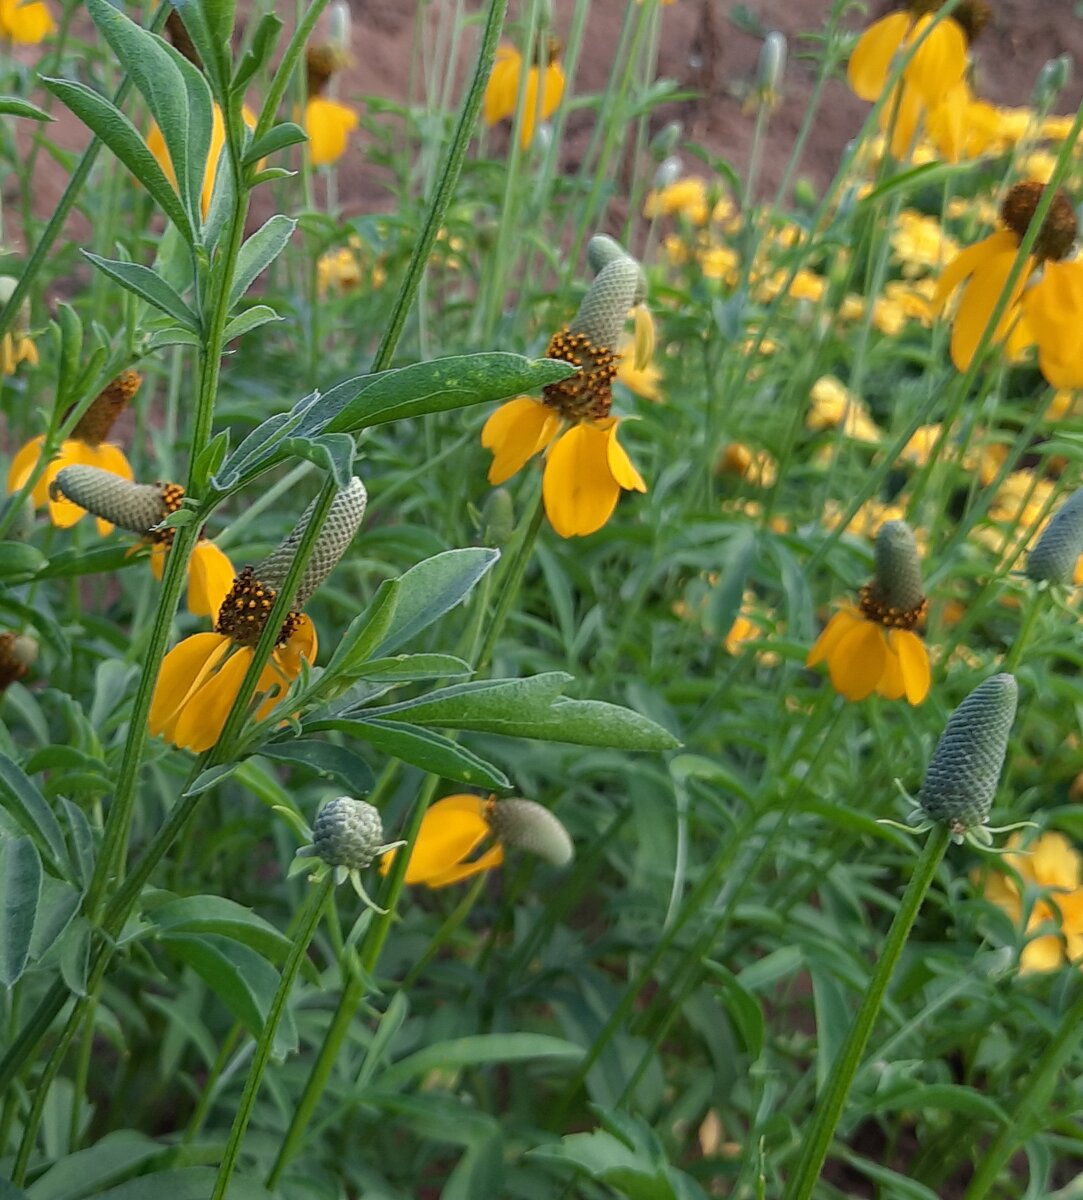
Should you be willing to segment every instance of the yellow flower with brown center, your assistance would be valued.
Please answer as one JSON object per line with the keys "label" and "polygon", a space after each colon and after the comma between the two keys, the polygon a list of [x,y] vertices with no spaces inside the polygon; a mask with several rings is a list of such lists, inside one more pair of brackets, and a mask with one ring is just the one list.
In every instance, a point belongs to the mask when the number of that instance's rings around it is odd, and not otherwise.
{"label": "yellow flower with brown center", "polygon": [[832,617],[807,656],[806,665],[810,667],[826,661],[833,688],[851,702],[863,700],[874,692],[891,701],[905,696],[910,704],[919,705],[926,697],[930,684],[929,654],[916,630],[927,612],[916,542],[907,523],[893,520],[880,529],[875,546],[876,569],[873,580],[861,589],[859,607],[844,607]]}
{"label": "yellow flower with brown center", "polygon": [[647,288],[641,267],[610,238],[593,237],[587,253],[598,274],[570,326],[553,335],[546,354],[579,368],[574,375],[544,388],[542,401],[523,396],[505,403],[488,418],[482,432],[482,445],[494,451],[488,481],[497,486],[513,476],[535,455],[547,451],[543,479],[543,500],[549,521],[560,537],[586,536],[603,527],[614,512],[622,489],[646,492],[646,485],[617,439],[619,419],[611,415],[613,381],[617,374],[618,357],[614,350],[630,309],[644,301]]}
{"label": "yellow flower with brown center", "polygon": [[328,85],[334,74],[348,63],[347,56],[337,45],[310,45],[306,50],[307,99],[304,114],[303,126],[308,136],[308,153],[313,167],[333,164],[345,153],[350,135],[359,125],[359,117],[355,109],[325,94]]}
{"label": "yellow flower with brown center", "polygon": [[[310,506],[294,531],[275,552],[256,567],[247,566],[238,574],[220,607],[213,632],[198,633],[185,638],[163,658],[149,714],[149,731],[180,747],[201,753],[217,743],[246,675],[280,587],[285,580],[315,506]],[[300,580],[292,609],[279,630],[274,649],[257,682],[255,720],[263,720],[277,707],[306,662],[314,663],[318,646],[315,626],[300,610],[338,562],[362,521],[368,497],[362,483],[356,476],[335,498]]]}
{"label": "yellow flower with brown center", "polygon": [[[152,573],[161,581],[166,556],[173,543],[175,529],[159,527],[167,517],[181,508],[185,490],[176,483],[139,484],[94,466],[76,465],[61,469],[50,487],[51,498],[69,501],[118,527],[140,535],[150,544]],[[192,615],[218,617],[219,609],[233,582],[235,571],[228,557],[210,539],[200,536],[188,561],[187,606]]]}
{"label": "yellow flower with brown center", "polygon": [[933,15],[941,6],[941,0],[911,0],[907,6],[876,21],[859,37],[848,64],[848,79],[854,93],[868,102],[878,101],[887,86],[894,59],[925,35],[880,111],[881,128],[886,129],[894,119],[890,152],[899,159],[910,154],[925,115],[942,103],[954,87],[962,81],[967,67],[968,46],[988,18],[988,6],[981,0],[963,0],[949,16],[936,20]]}
{"label": "yellow flower with brown center", "polygon": [[[51,522],[61,528],[71,527],[83,517],[87,510],[61,496],[53,497],[51,490],[57,475],[64,467],[78,464],[97,467],[128,480],[132,480],[132,470],[124,453],[119,447],[106,441],[114,423],[141,386],[142,377],[136,370],[124,371],[99,394],[73,429],[70,437],[64,441],[29,493],[35,508],[47,503]],[[16,453],[9,469],[7,487],[9,494],[18,491],[27,481],[37,466],[43,452],[45,437],[41,434],[28,442]],[[96,524],[99,532],[103,537],[111,531],[112,524],[99,516]]]}
{"label": "yellow flower with brown center", "polygon": [[[547,44],[546,62],[539,101],[539,67],[535,64],[529,68],[524,99],[519,142],[524,150],[532,144],[537,119],[547,121],[559,106],[565,90],[565,76],[559,57],[561,46],[558,39],[550,38]],[[501,121],[515,116],[523,67],[523,56],[515,47],[505,44],[498,47],[492,71],[484,93],[482,115],[487,126],[493,126]]]}
{"label": "yellow flower with brown center", "polygon": [[[1057,192],[992,337],[995,342],[1005,342],[1010,356],[1029,345],[1037,344],[1039,367],[1053,387],[1083,387],[1083,262],[1067,260],[1076,240],[1077,226],[1073,207],[1064,192]],[[1007,282],[1021,244],[1036,213],[1046,185],[1031,180],[1011,187],[1000,210],[1003,228],[958,254],[942,273],[936,293],[940,307],[960,285],[963,289],[952,323],[951,356],[958,370],[968,368]]]}
{"label": "yellow flower with brown center", "polygon": [[38,44],[54,32],[56,27],[47,5],[40,0],[0,0],[0,38],[23,44]]}
{"label": "yellow flower with brown center", "polygon": [[[471,794],[454,794],[438,801],[425,812],[404,876],[405,884],[420,884],[434,889],[452,885],[501,865],[508,846],[527,850],[557,866],[566,865],[574,856],[574,847],[564,827],[552,813],[536,802],[517,798],[498,800],[492,796],[487,799]],[[379,870],[384,876],[388,873],[398,851],[392,850],[381,859]]]}
{"label": "yellow flower with brown center", "polygon": [[[1021,834],[1012,834],[1001,862],[1004,867],[1017,874],[1020,881],[1006,872],[991,872],[982,880],[981,873],[975,873],[975,882],[981,882],[982,895],[1008,915],[1016,925],[1023,925],[1024,900],[1028,900],[1025,933],[1032,934],[1020,952],[1020,972],[1025,973],[1057,970],[1068,961],[1077,962],[1083,952],[1083,858],[1064,835],[1047,831],[1024,848]],[[1025,896],[1025,891],[1039,891],[1038,898]],[[1052,932],[1049,926],[1059,926],[1059,931]]]}

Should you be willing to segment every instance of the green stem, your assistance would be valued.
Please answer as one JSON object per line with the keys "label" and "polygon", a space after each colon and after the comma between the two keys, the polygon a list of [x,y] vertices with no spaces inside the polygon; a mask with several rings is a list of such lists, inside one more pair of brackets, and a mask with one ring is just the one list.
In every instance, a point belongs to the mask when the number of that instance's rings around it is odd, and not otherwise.
{"label": "green stem", "polygon": [[990,1147],[981,1154],[977,1170],[964,1196],[964,1200],[983,1200],[996,1181],[1001,1170],[1016,1150],[1038,1126],[1057,1076],[1072,1054],[1083,1031],[1083,991],[1062,1018],[1057,1032],[1033,1070],[1028,1073],[1025,1084],[1011,1112]]}
{"label": "green stem", "polygon": [[1040,611],[1044,605],[1046,598],[1043,591],[1033,588],[1025,601],[1026,609],[1023,620],[1011,649],[1005,659],[1001,671],[1014,674],[1032,634]]}
{"label": "green stem", "polygon": [[227,1035],[203,1084],[199,1099],[182,1137],[182,1143],[191,1144],[200,1133],[217,1096],[220,1082],[243,1031],[242,1023],[236,1022]]}
{"label": "green stem", "polygon": [[319,922],[326,902],[334,887],[334,873],[329,869],[321,882],[311,889],[305,903],[290,953],[284,965],[280,982],[264,1022],[223,1158],[218,1172],[212,1200],[224,1200],[237,1162],[243,1140],[272,1050],[275,1037],[295,981]]}
{"label": "green stem", "polygon": [[827,1087],[817,1104],[811,1128],[805,1135],[802,1159],[785,1194],[785,1200],[808,1200],[819,1177],[854,1077],[858,1069],[888,986],[917,915],[948,846],[951,837],[947,824],[934,826],[916,863],[909,882],[884,943],[860,1007],[837,1058],[832,1066]]}
{"label": "green stem", "polygon": [[513,603],[517,596],[539,532],[544,515],[543,496],[539,493],[529,524],[525,529],[515,554],[501,580],[499,600],[476,662],[476,669],[481,673],[488,665]]}

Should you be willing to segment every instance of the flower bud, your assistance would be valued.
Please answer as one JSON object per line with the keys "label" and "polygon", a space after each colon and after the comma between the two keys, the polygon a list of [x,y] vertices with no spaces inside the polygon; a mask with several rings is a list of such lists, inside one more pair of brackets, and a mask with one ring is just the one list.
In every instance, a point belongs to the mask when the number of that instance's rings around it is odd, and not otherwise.
{"label": "flower bud", "polygon": [[1083,488],[1080,488],[1062,505],[1046,526],[1027,558],[1025,573],[1032,581],[1068,585],[1073,584],[1076,565],[1083,551]]}
{"label": "flower bud", "polygon": [[1070,80],[1072,72],[1072,57],[1066,53],[1047,61],[1039,72],[1033,92],[1033,107],[1040,111],[1046,110],[1064,89]]}
{"label": "flower bud", "polygon": [[909,612],[923,605],[924,597],[920,560],[914,535],[908,524],[900,519],[886,522],[879,530],[875,544],[875,588],[878,600],[889,609]]}
{"label": "flower bud", "polygon": [[1018,690],[1014,675],[1001,673],[986,680],[973,690],[951,715],[928,765],[920,796],[921,807],[931,820],[948,823],[953,834],[960,835],[985,824],[989,815],[1006,753],[1009,734],[1016,711]]}
{"label": "flower bud", "polygon": [[[359,477],[353,477],[350,483],[339,491],[333,501],[299,583],[292,605],[299,610],[324,581],[338,562],[352,541],[363,519],[367,503],[367,492]],[[305,511],[295,529],[274,552],[254,568],[254,575],[267,587],[278,591],[285,580],[316,506],[314,500]]]}
{"label": "flower bud", "polygon": [[556,866],[566,866],[574,858],[574,845],[563,824],[545,807],[533,801],[520,798],[493,801],[486,815],[489,823],[499,841],[506,846],[525,850]]}
{"label": "flower bud", "polygon": [[682,169],[680,161],[672,157],[675,150],[683,135],[683,127],[680,121],[671,121],[661,128],[650,142],[650,151],[653,157],[660,162],[659,171],[668,163],[675,163],[675,174],[663,183],[659,183],[656,176],[655,187],[662,187],[679,177]]}
{"label": "flower bud", "polygon": [[785,36],[777,31],[771,31],[765,38],[759,56],[757,74],[757,87],[762,94],[772,96],[777,95],[786,64],[787,44]]}
{"label": "flower bud", "polygon": [[483,509],[483,539],[486,545],[500,547],[509,542],[515,533],[515,517],[513,500],[506,488],[498,487],[490,492]]}
{"label": "flower bud", "polygon": [[349,4],[344,0],[333,0],[328,9],[328,27],[330,39],[344,52],[348,52],[352,43],[351,14]]}
{"label": "flower bud", "polygon": [[172,483],[138,484],[104,469],[82,465],[73,465],[61,468],[49,489],[52,498],[69,500],[92,514],[133,533],[147,535],[169,515],[180,508],[184,493],[180,486]]}
{"label": "flower bud", "polygon": [[356,870],[368,867],[384,848],[382,821],[378,810],[368,802],[347,796],[341,796],[326,803],[317,816],[313,828],[313,845],[316,855],[330,866]]}

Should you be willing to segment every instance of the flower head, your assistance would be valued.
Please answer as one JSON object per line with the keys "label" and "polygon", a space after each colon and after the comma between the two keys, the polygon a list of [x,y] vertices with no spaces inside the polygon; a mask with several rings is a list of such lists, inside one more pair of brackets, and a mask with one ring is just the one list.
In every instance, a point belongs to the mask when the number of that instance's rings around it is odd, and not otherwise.
{"label": "flower head", "polygon": [[[520,141],[522,148],[527,149],[532,143],[537,118],[547,122],[559,105],[565,89],[565,75],[559,59],[561,46],[557,38],[548,39],[543,79],[537,65],[532,65],[528,71],[520,130]],[[482,115],[486,125],[491,126],[515,116],[523,67],[523,56],[517,48],[505,44],[498,47],[492,71],[484,93]],[[539,101],[539,80],[541,80],[541,95]]]}
{"label": "flower head", "polygon": [[[536,802],[518,798],[499,800],[468,794],[455,794],[436,802],[425,813],[405,872],[405,882],[437,888],[451,885],[498,866],[503,862],[505,847],[522,848],[557,866],[566,865],[574,856],[574,847],[564,827],[552,813]],[[380,871],[386,875],[394,859],[393,852],[381,860]],[[476,856],[476,851],[489,841],[493,843]]]}
{"label": "flower head", "polygon": [[[137,371],[127,370],[110,383],[92,403],[41,474],[29,494],[35,508],[47,503],[51,522],[61,528],[71,527],[83,517],[87,510],[59,494],[53,495],[52,486],[61,469],[71,464],[96,467],[128,480],[132,480],[132,470],[125,455],[118,446],[106,441],[114,423],[141,386],[142,378]],[[14,456],[8,475],[7,486],[9,492],[16,492],[26,483],[38,465],[45,443],[45,435],[39,435],[25,444]],[[104,537],[112,528],[111,522],[99,516],[97,523],[99,533]]]}
{"label": "flower head", "polygon": [[[50,486],[50,498],[69,501],[119,527],[142,536],[151,547],[151,567],[156,578],[161,580],[166,556],[173,543],[176,530],[162,527],[162,522],[182,505],[185,490],[176,483],[137,484],[123,477],[93,466],[74,465],[62,468]],[[193,615],[217,617],[221,603],[230,589],[235,573],[230,560],[211,540],[200,536],[188,562],[188,609]]]}
{"label": "flower head", "polygon": [[[181,641],[164,658],[152,702],[149,721],[151,733],[199,753],[218,742],[277,597],[314,509],[310,507],[282,546],[255,568],[247,566],[237,575],[219,610],[213,632],[195,634]],[[338,561],[358,529],[365,511],[366,493],[361,481],[355,477],[335,498],[299,584],[292,609],[279,630],[272,654],[257,682],[256,691],[260,699],[255,711],[256,720],[266,719],[301,672],[303,663],[313,663],[318,648],[315,627],[300,609]]]}
{"label": "flower head", "polygon": [[361,883],[360,873],[378,858],[403,843],[384,843],[382,821],[378,810],[366,801],[347,796],[341,796],[327,802],[320,811],[311,831],[312,844],[302,846],[295,852],[298,859],[321,859],[314,876],[319,878],[329,870],[333,871],[336,884],[348,879],[361,899],[371,908],[376,909]]}
{"label": "flower head", "polygon": [[[14,374],[20,363],[27,362],[31,367],[39,364],[38,350],[29,335],[29,305],[24,302],[21,306],[8,330],[0,339],[0,376]],[[17,285],[17,280],[10,276],[0,276],[0,312],[9,302]]]}
{"label": "flower head", "polygon": [[304,115],[304,128],[308,136],[308,152],[313,166],[329,165],[337,161],[345,153],[349,136],[358,126],[359,118],[355,109],[325,95],[327,87],[334,74],[349,61],[343,50],[336,44],[310,45],[306,50],[307,98]]}
{"label": "flower head", "polygon": [[23,44],[38,44],[54,32],[56,27],[47,5],[40,0],[0,0],[0,38]]}
{"label": "flower head", "polygon": [[565,537],[589,535],[604,526],[614,511],[622,488],[646,492],[646,485],[616,438],[620,420],[610,414],[613,400],[612,383],[618,372],[616,346],[630,310],[645,300],[646,286],[641,266],[609,238],[593,238],[587,251],[597,275],[571,324],[552,337],[546,354],[576,366],[577,373],[544,388],[541,402],[525,396],[505,403],[490,416],[482,431],[482,445],[494,451],[488,478],[491,484],[502,484],[537,454],[547,450],[542,494],[548,519],[558,534]]}
{"label": "flower head", "polygon": [[916,544],[910,527],[904,521],[891,521],[881,527],[875,543],[876,568],[873,580],[861,589],[859,607],[844,607],[832,617],[807,656],[806,665],[812,667],[826,660],[833,688],[849,700],[860,701],[874,692],[890,700],[905,697],[913,706],[923,702],[931,685],[928,652],[916,630],[927,611]]}

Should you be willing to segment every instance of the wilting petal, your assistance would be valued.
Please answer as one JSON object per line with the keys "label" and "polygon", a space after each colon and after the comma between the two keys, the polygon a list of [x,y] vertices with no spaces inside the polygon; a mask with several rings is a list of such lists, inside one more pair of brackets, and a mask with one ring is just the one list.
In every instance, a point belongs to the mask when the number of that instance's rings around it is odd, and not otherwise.
{"label": "wilting petal", "polygon": [[617,439],[619,423],[616,419],[608,430],[607,461],[611,474],[621,488],[646,493],[647,487],[642,477]]}
{"label": "wilting petal", "polygon": [[231,640],[219,633],[207,632],[186,637],[166,655],[161,666],[150,710],[148,725],[152,735],[161,735],[173,741],[173,732],[180,713],[186,703],[228,651]]}
{"label": "wilting petal", "polygon": [[[162,543],[156,542],[151,544],[150,559],[151,570],[156,581],[161,582],[163,576],[165,563],[168,552],[168,548]],[[192,601],[189,596],[189,608]]]}
{"label": "wilting petal", "polygon": [[551,442],[559,428],[561,419],[557,412],[541,402],[528,397],[519,397],[502,405],[491,414],[484,425],[481,436],[482,446],[493,451],[494,457],[488,475],[489,482],[496,486],[503,483],[521,469],[527,461]]}
{"label": "wilting petal", "polygon": [[621,489],[610,468],[608,457],[609,433],[592,424],[580,424],[565,432],[549,451],[543,478],[543,497],[547,516],[555,531],[562,537],[586,536],[603,527],[615,509]]}
{"label": "wilting petal", "polygon": [[833,615],[812,647],[806,660],[806,667],[812,667],[829,658],[837,644],[845,634],[862,622],[863,618],[854,609],[844,608]]}
{"label": "wilting petal", "polygon": [[250,647],[240,647],[234,651],[218,669],[207,677],[190,696],[183,706],[177,718],[171,739],[175,745],[200,753],[212,747],[220,737],[229,713],[238,695],[242,682],[255,653]]}
{"label": "wilting petal", "polygon": [[832,684],[839,693],[849,700],[860,702],[875,690],[883,674],[887,655],[887,646],[884,630],[878,623],[862,620],[836,643],[828,661]]}
{"label": "wilting petal", "polygon": [[194,616],[209,616],[216,621],[222,601],[231,588],[236,573],[228,557],[209,539],[201,538],[194,548],[188,566],[187,608]]}
{"label": "wilting petal", "polygon": [[911,705],[920,705],[928,694],[931,678],[928,650],[920,636],[910,630],[892,630],[890,636],[891,645],[901,665],[906,697]]}
{"label": "wilting petal", "polygon": [[335,163],[346,151],[349,135],[359,125],[359,117],[354,109],[331,99],[315,96],[309,98],[306,105],[304,126],[309,139],[309,155],[313,167]]}
{"label": "wilting petal", "polygon": [[548,120],[553,114],[559,105],[564,93],[565,85],[565,75],[561,64],[556,61],[550,61],[546,67],[543,91],[541,115],[543,120]]}
{"label": "wilting petal", "polygon": [[860,98],[874,103],[883,91],[892,60],[911,27],[914,19],[906,12],[893,12],[869,26],[857,41],[848,64],[848,79],[852,89]]}

